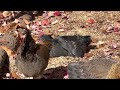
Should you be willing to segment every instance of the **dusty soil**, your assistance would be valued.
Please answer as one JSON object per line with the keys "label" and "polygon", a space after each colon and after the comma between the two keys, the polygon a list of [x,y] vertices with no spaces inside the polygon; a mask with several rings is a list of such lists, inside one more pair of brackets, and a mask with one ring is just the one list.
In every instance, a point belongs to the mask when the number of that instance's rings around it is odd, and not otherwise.
{"label": "dusty soil", "polygon": [[[72,62],[78,62],[85,59],[89,60],[93,58],[101,55],[110,56],[116,60],[120,60],[120,33],[119,28],[118,31],[115,31],[115,28],[113,31],[109,32],[109,27],[112,25],[114,28],[117,24],[117,27],[120,28],[119,22],[120,18],[120,12],[118,11],[71,11],[73,12],[66,11],[62,11],[61,13],[62,15],[64,14],[66,15],[68,19],[64,18],[63,18],[60,16],[48,18],[52,22],[56,20],[59,21],[55,24],[50,24],[50,27],[46,27],[42,28],[44,31],[48,32],[53,33],[54,36],[61,35],[75,35],[77,34],[85,36],[86,35],[90,35],[93,41],[91,44],[92,48],[94,45],[95,47],[90,49],[90,50],[86,55],[85,53],[85,57],[81,58],[66,57],[60,56],[62,57],[50,58],[48,66],[45,71],[44,76],[48,79],[63,79],[67,71],[67,65]],[[14,60],[10,60],[11,64],[12,72],[17,71],[18,73],[18,70],[12,68],[15,67],[14,62]],[[59,28],[63,27],[63,31],[59,31]],[[41,20],[42,20],[42,18],[38,18]],[[21,78],[25,78],[23,77],[21,76]],[[41,17],[43,16],[38,16]],[[49,12],[48,10],[47,12]],[[19,73],[18,75],[20,75]]]}

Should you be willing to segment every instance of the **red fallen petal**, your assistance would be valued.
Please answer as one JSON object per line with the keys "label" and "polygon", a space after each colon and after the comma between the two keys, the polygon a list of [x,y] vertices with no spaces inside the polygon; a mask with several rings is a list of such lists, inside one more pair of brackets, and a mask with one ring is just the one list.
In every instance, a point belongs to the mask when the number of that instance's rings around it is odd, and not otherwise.
{"label": "red fallen petal", "polygon": [[119,32],[119,28],[118,27],[114,27],[114,32]]}
{"label": "red fallen petal", "polygon": [[86,21],[89,23],[92,24],[96,21],[94,19],[90,19]]}
{"label": "red fallen petal", "polygon": [[61,13],[59,11],[55,11],[54,14],[54,16],[61,16]]}
{"label": "red fallen petal", "polygon": [[41,23],[42,26],[46,26],[50,24],[51,23],[47,20],[49,19],[44,19],[46,20],[42,20]]}

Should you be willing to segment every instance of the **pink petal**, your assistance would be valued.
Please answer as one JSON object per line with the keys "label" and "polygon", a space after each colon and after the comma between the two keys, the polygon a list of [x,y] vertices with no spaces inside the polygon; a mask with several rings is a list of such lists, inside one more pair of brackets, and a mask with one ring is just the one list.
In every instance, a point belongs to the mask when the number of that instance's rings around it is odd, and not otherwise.
{"label": "pink petal", "polygon": [[114,32],[119,32],[119,28],[118,27],[114,27]]}
{"label": "pink petal", "polygon": [[41,21],[41,25],[43,26],[47,26],[51,23],[47,20],[49,19],[45,19]]}
{"label": "pink petal", "polygon": [[65,75],[63,79],[69,79],[69,75],[67,75],[69,74]]}
{"label": "pink petal", "polygon": [[90,19],[86,21],[89,23],[92,24],[96,21],[94,19]]}
{"label": "pink petal", "polygon": [[54,16],[54,12],[53,11],[49,11],[51,12],[48,12],[48,16],[50,17]]}

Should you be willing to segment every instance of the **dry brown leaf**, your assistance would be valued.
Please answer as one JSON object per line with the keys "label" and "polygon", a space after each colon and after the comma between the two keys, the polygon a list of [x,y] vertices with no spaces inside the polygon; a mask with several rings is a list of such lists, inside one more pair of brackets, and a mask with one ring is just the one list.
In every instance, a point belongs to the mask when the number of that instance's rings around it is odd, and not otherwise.
{"label": "dry brown leaf", "polygon": [[2,13],[4,17],[7,17],[12,15],[12,12],[10,11],[5,11]]}
{"label": "dry brown leaf", "polygon": [[28,25],[30,24],[30,21],[29,21],[25,19],[22,20]]}

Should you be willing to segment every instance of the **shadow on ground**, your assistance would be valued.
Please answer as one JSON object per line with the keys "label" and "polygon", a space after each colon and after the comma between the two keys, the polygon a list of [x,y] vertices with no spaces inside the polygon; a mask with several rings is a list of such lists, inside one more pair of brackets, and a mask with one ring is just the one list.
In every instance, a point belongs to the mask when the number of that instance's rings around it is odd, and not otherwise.
{"label": "shadow on ground", "polygon": [[64,79],[62,78],[66,75],[67,69],[67,67],[61,66],[59,66],[59,67],[47,69],[44,74],[44,77],[47,79]]}

